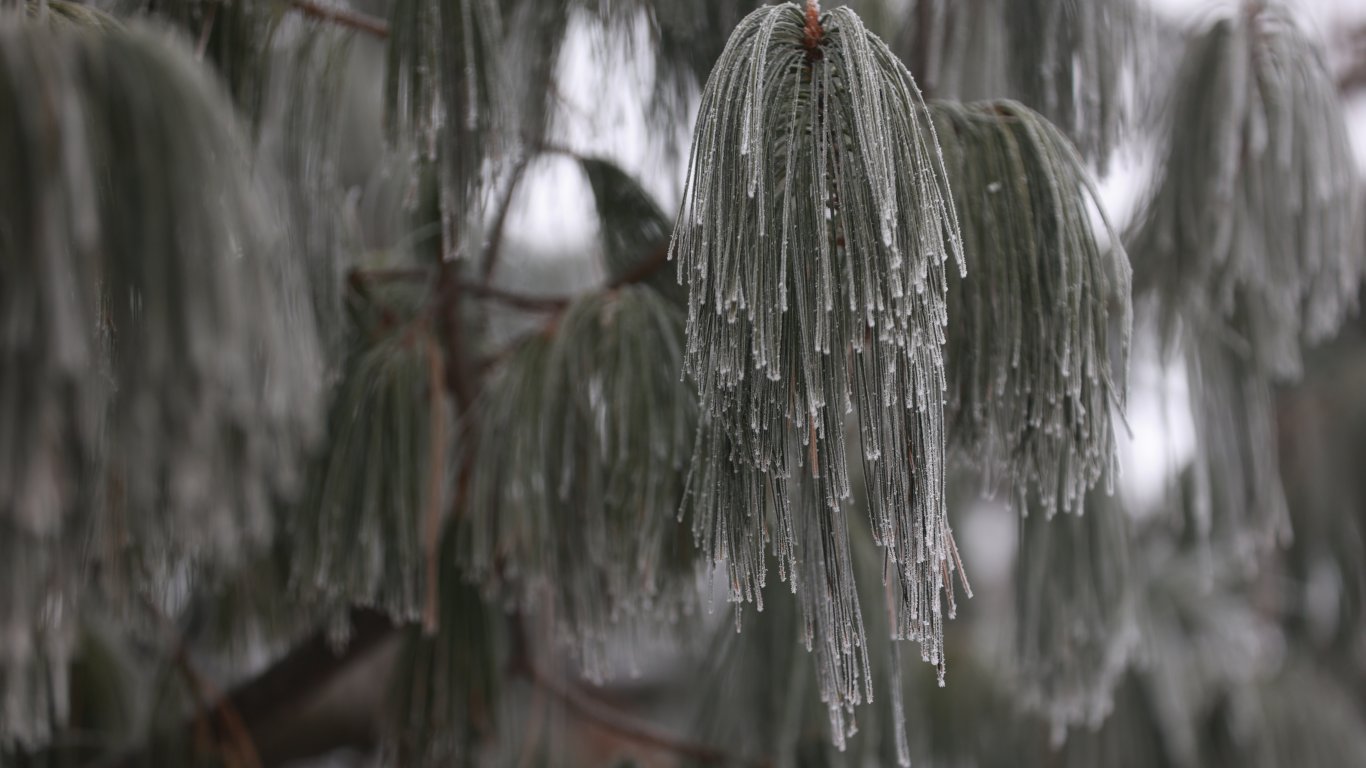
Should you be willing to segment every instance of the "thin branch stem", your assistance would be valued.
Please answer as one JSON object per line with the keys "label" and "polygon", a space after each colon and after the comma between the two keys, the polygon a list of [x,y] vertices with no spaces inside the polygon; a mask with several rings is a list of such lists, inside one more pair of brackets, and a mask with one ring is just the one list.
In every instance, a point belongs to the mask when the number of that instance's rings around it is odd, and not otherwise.
{"label": "thin branch stem", "polygon": [[441,532],[441,495],[446,468],[445,453],[446,442],[444,410],[445,394],[445,371],[442,352],[436,340],[430,333],[425,333],[427,355],[429,363],[430,435],[426,518],[425,525],[426,590],[423,617],[424,631],[430,636],[436,633],[438,626],[439,559]]}
{"label": "thin branch stem", "polygon": [[387,39],[389,35],[388,23],[381,19],[348,9],[327,6],[308,0],[289,0],[289,7],[307,17],[366,33],[380,39]]}
{"label": "thin branch stem", "polygon": [[561,312],[573,299],[569,297],[555,296],[537,296],[519,293],[489,285],[461,280],[456,280],[454,286],[457,290],[475,297],[496,301],[515,308],[538,312]]}
{"label": "thin branch stem", "polygon": [[[198,740],[226,755],[230,747],[246,768],[261,768],[262,763],[254,742],[241,715],[230,699],[224,698],[210,680],[198,671],[191,659],[182,634],[174,624],[151,599],[143,595],[143,603],[163,627],[171,646],[171,658],[190,691],[195,704],[192,729]],[[227,744],[211,735],[210,722],[217,719],[227,734]]]}
{"label": "thin branch stem", "polygon": [[513,168],[504,191],[493,223],[489,241],[481,267],[481,282],[486,285],[490,282],[496,268],[504,238],[506,225],[516,191],[522,180],[533,157],[533,153],[527,153],[521,157]]}
{"label": "thin branch stem", "polygon": [[195,57],[197,61],[202,61],[206,53],[209,44],[216,18],[217,8],[217,4],[209,4],[205,12],[205,18],[201,28],[200,34],[195,51]]}
{"label": "thin branch stem", "polygon": [[[452,275],[442,279],[443,289],[455,292],[502,303],[515,308],[539,312],[557,312],[562,310],[572,301],[571,297],[555,296],[538,296],[521,293],[478,282],[471,282]],[[399,282],[423,283],[431,281],[434,275],[433,270],[415,268],[411,269],[351,270],[347,280],[363,297],[369,295],[364,286],[370,283]]]}
{"label": "thin branch stem", "polygon": [[645,259],[638,262],[634,267],[618,276],[607,284],[607,290],[615,290],[625,286],[642,282],[661,270],[669,262],[669,250],[668,243],[666,242],[661,245]]}
{"label": "thin branch stem", "polygon": [[630,741],[707,764],[769,766],[771,761],[734,755],[712,746],[687,740],[664,731],[651,724],[639,721],[597,700],[566,683],[542,671],[532,662],[522,666],[529,680],[537,687],[559,700],[568,708],[587,721]]}

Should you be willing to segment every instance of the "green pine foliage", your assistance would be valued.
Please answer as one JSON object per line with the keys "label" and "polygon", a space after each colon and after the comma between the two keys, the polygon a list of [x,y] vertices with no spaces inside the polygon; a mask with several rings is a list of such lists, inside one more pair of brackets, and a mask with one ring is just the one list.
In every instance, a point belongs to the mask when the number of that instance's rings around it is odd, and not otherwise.
{"label": "green pine foliage", "polygon": [[[1044,513],[1079,511],[1084,494],[1103,479],[1111,489],[1117,464],[1115,414],[1124,405],[1131,321],[1130,270],[1127,257],[1099,207],[1096,190],[1078,155],[1059,131],[1026,106],[1013,102],[989,102],[964,106],[937,102],[934,108],[969,264],[968,278],[950,281],[948,346],[950,443],[989,477],[1006,480],[1017,503],[1034,495]],[[1097,211],[1102,229],[1092,222],[1092,211]]]}
{"label": "green pine foliage", "polygon": [[1112,711],[1114,690],[1126,669],[1137,640],[1130,548],[1132,544],[1127,513],[1114,501],[1095,493],[1086,515],[1066,515],[1050,520],[1036,513],[1020,519],[1020,544],[1015,567],[1015,665],[1020,697],[1025,706],[1049,719],[1056,731],[1063,734],[1070,726],[1099,727]]}
{"label": "green pine foliage", "polygon": [[445,401],[445,382],[440,348],[428,319],[418,312],[394,307],[401,302],[418,303],[413,297],[391,292],[374,297],[378,305],[355,311],[358,338],[333,396],[325,451],[311,466],[307,487],[290,519],[290,536],[296,543],[291,557],[295,589],[313,601],[339,608],[353,604],[377,607],[400,621],[420,621],[428,593],[437,586],[427,580],[427,563],[437,556],[427,548],[434,532],[439,532],[447,513],[447,465],[455,432]]}
{"label": "green pine foliage", "polygon": [[441,596],[433,631],[414,626],[404,633],[393,680],[392,706],[383,723],[382,764],[399,768],[482,765],[479,756],[496,734],[495,723],[502,693],[501,672],[508,664],[509,636],[506,618],[481,595],[477,587],[465,582],[457,564],[451,535],[441,549],[440,568]]}
{"label": "green pine foliage", "polygon": [[[922,642],[924,658],[942,666],[942,621],[952,588],[946,576],[958,566],[943,499],[944,260],[963,262],[956,222],[928,111],[905,68],[847,7],[820,14],[790,3],[758,9],[738,25],[703,91],[685,198],[671,248],[689,292],[686,370],[698,388],[700,409],[715,435],[696,456],[693,472],[708,478],[690,501],[725,531],[743,530],[734,552],[703,547],[710,558],[742,558],[732,570],[731,600],[747,600],[763,587],[763,561],[753,559],[771,535],[760,514],[766,503],[775,506],[774,545],[809,608],[830,620],[819,622],[819,643],[840,658],[828,671],[842,670],[842,680],[828,682],[850,703],[858,701],[856,657],[864,654],[857,595],[849,567],[844,503],[851,495],[844,420],[856,408],[860,421],[856,447],[864,459],[875,539],[887,550],[899,586],[897,635]],[[824,574],[798,573],[798,564],[822,557]],[[814,539],[802,533],[812,524],[820,530]]]}
{"label": "green pine foliage", "polygon": [[502,134],[510,127],[497,94],[503,80],[495,48],[503,35],[500,10],[492,0],[399,0],[391,5],[385,93],[385,115],[391,140],[425,164],[434,164],[438,172],[443,254],[461,248],[482,208],[478,190],[486,160],[497,155]]}
{"label": "green pine foliage", "polygon": [[462,557],[471,576],[527,607],[546,606],[590,677],[600,679],[608,673],[607,644],[614,625],[674,621],[689,607],[695,559],[692,542],[676,520],[698,415],[693,395],[678,386],[683,357],[683,312],[648,286],[629,286],[582,297],[569,306],[552,330],[521,342],[498,381],[486,394],[490,428],[481,431],[472,461],[469,509],[462,523]]}
{"label": "green pine foliage", "polygon": [[[373,739],[375,759],[387,766],[612,764],[1102,766],[1353,765],[1366,761],[1361,734],[1361,483],[1351,475],[1363,423],[1351,334],[1318,351],[1353,310],[1361,276],[1359,196],[1340,89],[1323,49],[1278,2],[1251,2],[1188,35],[1153,24],[1136,0],[850,0],[857,9],[749,0],[384,0],[377,4],[294,0],[0,0],[0,765],[278,764],[320,741]],[[1184,372],[1193,452],[1173,459],[1164,491],[1111,499],[1123,440],[1133,305],[1157,315],[1132,336]],[[1122,244],[1095,181],[1130,138],[1153,139],[1154,187]],[[636,115],[579,115],[582,65],[626,61],[642,75]],[[688,167],[632,174],[633,140],[581,155],[577,123],[644,125],[645,154],[670,158],[696,110]],[[551,192],[557,217],[591,202],[600,236],[577,241],[578,225],[524,232]],[[1160,95],[1170,103],[1158,129],[1140,110]],[[1133,401],[1150,407],[1154,383],[1135,378]],[[547,157],[572,159],[571,192]],[[970,603],[962,558],[981,575]],[[683,192],[675,210],[645,188]],[[1002,490],[1015,509],[972,500]]]}
{"label": "green pine foliage", "polygon": [[1200,333],[1223,335],[1255,368],[1275,377],[1298,377],[1301,367],[1301,345],[1318,341],[1337,330],[1355,303],[1360,275],[1358,187],[1342,104],[1318,46],[1299,28],[1280,2],[1250,4],[1244,12],[1216,22],[1191,46],[1182,63],[1171,99],[1166,153],[1152,199],[1133,238],[1139,289],[1160,294],[1170,317],[1180,317],[1200,328]]}
{"label": "green pine foliage", "polygon": [[229,563],[272,535],[274,499],[298,486],[296,453],[314,438],[321,357],[297,265],[284,257],[285,234],[271,207],[270,193],[253,179],[246,147],[225,94],[179,42],[155,31],[5,23],[0,28],[0,105],[7,116],[0,143],[8,173],[0,195],[6,223],[0,230],[0,390],[5,428],[0,435],[0,525],[27,553],[4,561],[4,580],[28,596],[3,608],[19,644],[39,615],[46,614],[39,632],[53,633],[64,612],[40,607],[71,604],[90,556],[107,563],[106,574],[160,590],[140,578],[182,563]]}

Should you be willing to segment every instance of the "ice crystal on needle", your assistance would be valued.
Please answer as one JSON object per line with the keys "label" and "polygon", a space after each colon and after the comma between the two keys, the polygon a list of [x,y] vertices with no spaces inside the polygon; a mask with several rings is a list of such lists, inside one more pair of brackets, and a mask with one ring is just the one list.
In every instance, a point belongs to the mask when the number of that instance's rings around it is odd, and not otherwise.
{"label": "ice crystal on needle", "polygon": [[[689,183],[672,246],[681,279],[690,287],[685,363],[709,427],[700,438],[686,502],[705,553],[728,564],[733,600],[758,599],[764,580],[765,508],[776,511],[775,545],[783,575],[791,575],[828,662],[821,661],[833,707],[858,701],[854,660],[864,653],[855,585],[837,543],[847,539],[844,503],[851,495],[845,417],[858,412],[857,448],[863,456],[874,539],[886,549],[899,600],[896,635],[921,641],[926,659],[942,664],[942,625],[949,575],[957,566],[943,498],[945,262],[950,255],[962,266],[958,229],[929,112],[905,68],[847,7],[823,13],[789,3],[756,10],[735,29],[703,92],[690,166]],[[820,536],[797,535],[816,519],[825,532]],[[797,569],[814,561],[826,564],[820,575]],[[825,553],[803,551],[807,540]]]}

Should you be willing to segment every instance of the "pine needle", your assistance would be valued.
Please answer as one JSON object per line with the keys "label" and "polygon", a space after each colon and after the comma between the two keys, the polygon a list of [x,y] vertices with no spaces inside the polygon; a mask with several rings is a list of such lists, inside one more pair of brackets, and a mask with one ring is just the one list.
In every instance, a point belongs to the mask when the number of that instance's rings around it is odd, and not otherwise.
{"label": "pine needle", "polygon": [[446,505],[444,499],[447,471],[444,459],[451,431],[445,403],[444,379],[434,376],[434,338],[424,318],[415,314],[418,302],[401,314],[391,308],[403,300],[395,286],[384,306],[398,315],[377,323],[362,321],[331,406],[327,447],[311,468],[307,492],[290,518],[294,588],[312,602],[342,610],[351,603],[378,607],[402,623],[420,619],[432,591],[426,568],[435,563],[435,552]]}
{"label": "pine needle", "polygon": [[1266,2],[1214,25],[1189,45],[1171,104],[1167,155],[1152,199],[1132,241],[1139,290],[1157,292],[1168,318],[1187,317],[1217,333],[1220,321],[1246,336],[1249,358],[1256,368],[1276,377],[1298,377],[1301,365],[1301,345],[1318,341],[1335,331],[1355,304],[1362,267],[1359,252],[1357,178],[1342,103],[1319,48],[1295,25],[1279,2]]}
{"label": "pine needle", "polygon": [[1095,188],[1079,156],[1061,132],[1031,110],[1016,102],[988,102],[965,106],[935,102],[934,107],[971,272],[965,280],[950,280],[949,379],[950,442],[964,458],[983,469],[989,487],[999,477],[1009,482],[1012,501],[1023,508],[1029,498],[1050,518],[1056,510],[1079,513],[1085,492],[1103,479],[1108,490],[1117,467],[1115,411],[1124,405],[1132,319],[1129,263],[1099,204]]}
{"label": "pine needle", "polygon": [[540,335],[525,342],[483,396],[488,429],[481,430],[471,482],[469,514],[462,523],[462,552],[469,575],[532,610],[545,606],[589,676],[599,680],[608,673],[606,648],[609,632],[618,626],[631,631],[669,623],[690,606],[694,584],[693,547],[676,516],[697,416],[693,396],[681,382],[683,317],[680,310],[647,286],[628,286],[611,293],[590,294],[573,302],[550,335]]}
{"label": "pine needle", "polygon": [[[844,426],[846,415],[857,410],[874,537],[886,549],[899,595],[896,636],[920,640],[924,658],[942,666],[942,624],[954,561],[944,502],[944,391],[945,259],[962,260],[957,225],[929,113],[905,68],[847,7],[828,11],[810,25],[802,7],[789,3],[757,9],[735,29],[702,94],[685,198],[671,251],[689,291],[686,371],[697,385],[706,429],[695,452],[688,504],[706,557],[728,563],[732,601],[758,600],[764,583],[765,509],[774,508],[773,541],[785,572],[817,620],[817,644],[833,654],[822,688],[834,708],[858,701],[858,656],[867,654],[855,619],[860,613],[851,571],[844,563],[847,532],[843,508],[851,493]],[[820,575],[800,571],[812,561],[824,564]]]}
{"label": "pine needle", "polygon": [[1115,502],[1102,497],[1093,499],[1086,515],[1061,515],[1050,520],[1038,514],[1023,516],[1014,583],[1016,591],[1016,682],[1023,705],[1050,720],[1056,734],[1075,726],[1099,727],[1112,710],[1114,693],[1138,640],[1129,563],[1130,540],[1126,512]]}
{"label": "pine needle", "polygon": [[0,579],[44,598],[40,605],[5,604],[0,624],[29,623],[87,583],[85,567],[96,557],[111,582],[145,573],[152,582],[131,585],[156,592],[171,588],[150,576],[194,564],[230,564],[270,539],[274,503],[297,486],[296,455],[315,435],[320,353],[299,267],[288,258],[286,229],[273,217],[271,193],[255,181],[228,97],[188,50],[157,32],[31,25],[0,21],[0,112],[10,117],[0,129],[0,280],[0,458],[0,527],[17,532],[42,552],[0,563]]}

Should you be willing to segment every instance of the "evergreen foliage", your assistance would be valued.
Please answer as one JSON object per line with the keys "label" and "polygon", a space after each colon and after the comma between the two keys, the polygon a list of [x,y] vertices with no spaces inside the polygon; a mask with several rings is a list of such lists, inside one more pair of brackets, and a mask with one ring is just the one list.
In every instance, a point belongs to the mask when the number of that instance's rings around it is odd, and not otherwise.
{"label": "evergreen foliage", "polygon": [[[672,248],[689,289],[687,371],[698,387],[700,408],[714,433],[693,464],[707,479],[691,501],[723,531],[741,531],[738,550],[703,549],[710,558],[742,558],[732,569],[731,600],[751,599],[763,585],[761,550],[769,536],[759,510],[772,503],[776,517],[774,544],[816,630],[834,680],[823,680],[828,705],[851,706],[859,701],[859,669],[867,666],[858,600],[849,559],[845,503],[851,494],[843,417],[857,408],[874,538],[885,547],[898,583],[896,635],[921,642],[925,659],[942,667],[942,618],[952,600],[948,574],[958,566],[943,495],[943,343],[946,318],[944,262],[950,255],[962,266],[959,234],[929,113],[905,67],[844,7],[824,14],[789,3],[756,10],[737,26],[702,95],[688,185]],[[707,469],[718,461],[732,469]]]}
{"label": "evergreen foliage", "polygon": [[[0,105],[7,116],[0,145],[8,178],[0,194],[6,225],[0,228],[0,388],[5,428],[0,431],[0,524],[17,551],[4,560],[3,580],[24,598],[4,603],[6,657],[22,659],[32,654],[31,631],[47,638],[44,653],[58,669],[65,664],[60,637],[92,554],[111,577],[133,579],[140,589],[162,590],[153,580],[179,564],[206,560],[226,564],[272,535],[274,498],[297,486],[296,452],[313,439],[320,356],[297,265],[284,257],[285,233],[270,207],[270,192],[252,179],[248,156],[225,95],[177,41],[148,30],[5,24],[0,27]],[[13,706],[37,714],[22,698]]]}
{"label": "evergreen foliage", "polygon": [[1084,493],[1104,477],[1110,489],[1117,459],[1112,411],[1123,406],[1131,324],[1129,264],[1117,237],[1100,212],[1108,242],[1096,232],[1089,211],[1099,209],[1095,189],[1079,157],[1059,131],[1025,106],[1010,101],[962,106],[938,102],[934,107],[970,268],[969,278],[950,282],[949,365],[949,431],[951,442],[990,478],[1007,477],[1015,500],[1023,501],[1033,491],[1049,517],[1058,509],[1078,512]]}
{"label": "evergreen foliage", "polygon": [[1104,169],[1123,138],[1133,109],[1133,90],[1144,86],[1134,82],[1145,38],[1152,23],[1141,3],[1130,0],[914,0],[895,48],[909,62],[915,62],[926,71],[913,71],[921,79],[932,83],[935,97],[966,100],[1013,99],[1029,105],[1070,139],[1082,156]]}
{"label": "evergreen foliage", "polygon": [[1223,334],[1256,369],[1277,377],[1299,376],[1302,343],[1313,343],[1336,331],[1355,302],[1360,276],[1358,185],[1341,102],[1319,51],[1279,2],[1253,3],[1234,17],[1217,21],[1191,45],[1178,73],[1171,100],[1166,157],[1150,203],[1130,249],[1144,256],[1137,262],[1139,288],[1158,290],[1173,317],[1187,318],[1205,334]]}
{"label": "evergreen foliage", "polygon": [[1023,517],[1015,578],[1016,664],[1022,703],[1049,718],[1058,734],[1073,726],[1100,727],[1113,707],[1113,692],[1123,676],[1136,640],[1133,586],[1129,563],[1131,542],[1126,514],[1115,502],[1095,504],[1086,513],[1048,520],[1037,514]]}
{"label": "evergreen foliage", "polygon": [[606,652],[614,623],[673,619],[692,602],[687,596],[694,559],[691,543],[676,521],[698,411],[692,395],[678,386],[683,356],[683,312],[647,286],[628,286],[612,292],[586,295],[569,306],[551,331],[523,341],[506,366],[502,381],[486,392],[489,423],[503,427],[481,431],[472,462],[469,511],[462,524],[461,552],[470,575],[528,607],[545,605],[591,678],[602,679],[607,671]]}
{"label": "evergreen foliage", "polygon": [[[327,746],[369,744],[379,765],[766,765],[1343,766],[1366,762],[1362,709],[1363,486],[1352,463],[1366,435],[1358,328],[1346,327],[1362,277],[1358,190],[1341,91],[1353,87],[1283,4],[1252,0],[1189,34],[1153,23],[1138,0],[853,0],[854,9],[754,0],[388,0],[353,7],[309,0],[0,0],[0,766],[275,765]],[[1153,404],[1149,361],[1128,354],[1149,344],[1183,377],[1193,445],[1149,492],[1113,498],[1128,402]],[[1151,139],[1157,165],[1151,191],[1121,243],[1096,182],[1130,138]],[[625,57],[642,75],[636,115],[576,115],[581,89],[565,73]],[[631,146],[576,136],[576,124],[639,123],[649,155],[671,158],[696,108],[686,173],[643,177]],[[552,191],[562,220],[575,186],[596,212],[597,241],[576,240],[580,227],[528,226]],[[645,189],[683,191],[677,212]],[[902,663],[906,640],[928,664]],[[1167,101],[1158,122],[1140,110]]]}
{"label": "evergreen foliage", "polygon": [[355,310],[358,339],[332,400],[327,450],[312,466],[307,487],[290,521],[290,536],[296,543],[291,560],[297,590],[324,604],[376,606],[403,622],[421,619],[425,594],[437,585],[424,582],[426,561],[436,558],[426,544],[444,521],[446,461],[453,432],[446,409],[440,348],[428,320],[414,309],[402,314],[392,306],[407,297],[399,295],[380,307]]}

